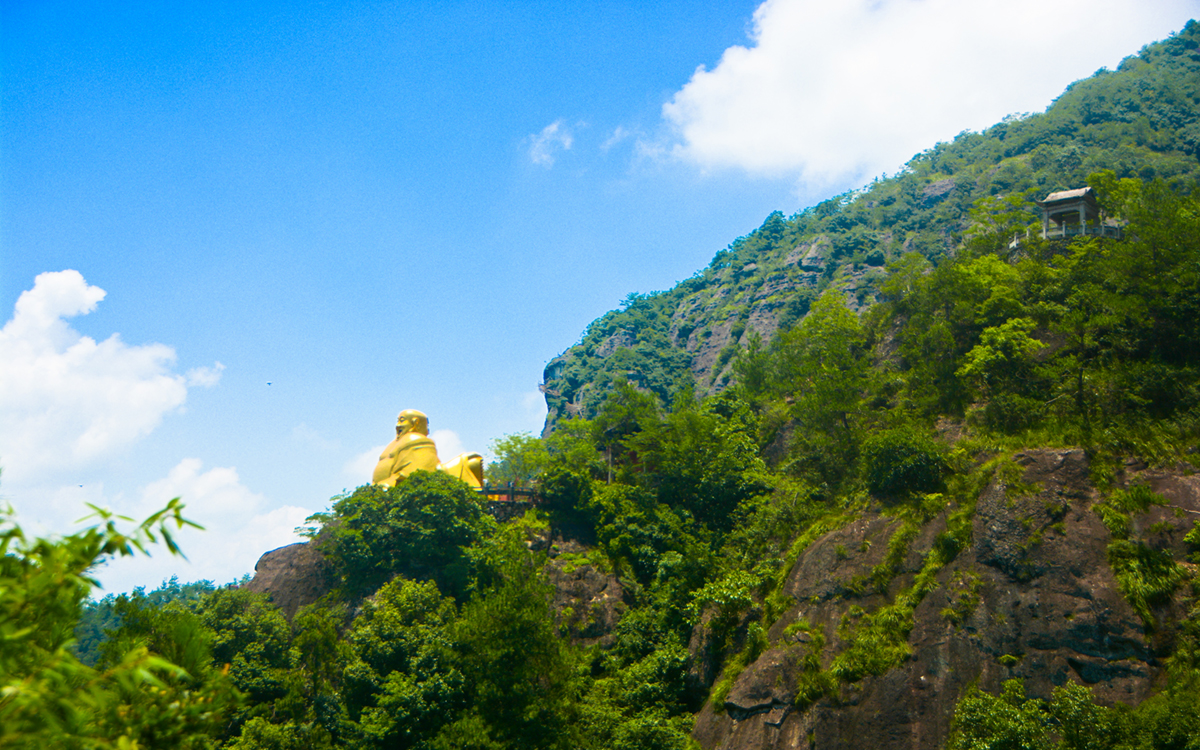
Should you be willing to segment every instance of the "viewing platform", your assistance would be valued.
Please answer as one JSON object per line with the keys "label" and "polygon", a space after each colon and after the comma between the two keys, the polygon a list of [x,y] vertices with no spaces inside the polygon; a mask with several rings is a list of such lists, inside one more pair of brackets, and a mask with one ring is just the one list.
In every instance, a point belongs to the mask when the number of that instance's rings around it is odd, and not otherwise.
{"label": "viewing platform", "polygon": [[[1123,235],[1121,227],[1112,220],[1103,216],[1092,188],[1085,187],[1050,193],[1043,201],[1034,201],[1042,210],[1042,221],[1041,238],[1048,240],[1066,239],[1074,237],[1093,236],[1120,239]],[[1018,247],[1022,240],[1029,238],[1031,232],[1026,232],[1024,238],[1015,235],[1009,245],[1010,250]]]}
{"label": "viewing platform", "polygon": [[1049,194],[1043,201],[1035,201],[1042,211],[1042,229],[1041,238],[1046,239],[1056,239],[1080,236],[1099,236],[1117,238],[1121,236],[1121,228],[1103,218],[1094,192],[1091,187],[1084,187]]}
{"label": "viewing platform", "polygon": [[1060,239],[1081,236],[1100,236],[1118,239],[1123,235],[1120,227],[1113,225],[1102,224],[1097,226],[1091,225],[1065,225],[1049,228],[1044,228],[1041,237],[1045,239]]}

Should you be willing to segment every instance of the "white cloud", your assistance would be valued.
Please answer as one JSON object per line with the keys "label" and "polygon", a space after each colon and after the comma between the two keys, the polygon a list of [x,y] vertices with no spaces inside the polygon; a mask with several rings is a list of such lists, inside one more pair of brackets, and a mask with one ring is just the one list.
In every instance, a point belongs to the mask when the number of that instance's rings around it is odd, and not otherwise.
{"label": "white cloud", "polygon": [[241,484],[237,471],[232,467],[217,467],[202,473],[202,461],[197,458],[185,458],[169,471],[166,477],[149,484],[142,490],[142,504],[139,509],[143,514],[161,508],[170,498],[181,497],[194,514],[198,512],[224,519],[236,516],[243,520],[254,513],[265,501],[262,495],[251,491]]}
{"label": "white cloud", "polygon": [[574,140],[570,129],[564,125],[561,119],[546,126],[540,133],[531,135],[527,139],[530,144],[529,149],[529,155],[532,162],[549,168],[554,164],[557,153],[561,150],[570,150]]}
{"label": "white cloud", "polygon": [[176,359],[174,348],[161,344],[127,345],[116,333],[99,343],[73,329],[65,319],[92,312],[106,294],[101,288],[88,285],[79,271],[68,270],[37,275],[33,288],[20,294],[12,317],[0,331],[0,456],[7,480],[27,481],[66,468],[79,469],[109,457],[153,431],[165,415],[183,406],[189,385],[212,386],[219,380],[222,365],[192,370],[186,377],[172,372]]}
{"label": "white cloud", "polygon": [[268,510],[266,498],[243,485],[234,467],[215,467],[205,471],[199,458],[186,458],[173,467],[166,476],[145,486],[135,511],[119,511],[139,520],[164,506],[171,498],[180,497],[185,505],[184,516],[204,526],[205,530],[184,529],[178,533],[177,540],[187,559],[172,557],[163,546],[151,547],[152,557],[122,558],[114,560],[97,573],[107,591],[125,591],[137,586],[153,588],[173,574],[184,580],[210,579],[219,584],[231,581],[253,571],[255,563],[267,551],[302,540],[293,533],[313,511],[305,508],[287,505]]}
{"label": "white cloud", "polygon": [[[1142,45],[1180,28],[1200,7],[1198,0],[1004,0],[768,0],[755,11],[751,47],[730,46],[713,69],[698,68],[689,82],[663,107],[663,117],[675,133],[674,155],[706,168],[736,168],[764,176],[796,176],[816,184],[861,179],[896,169],[916,153],[965,129],[981,129],[1014,112],[1041,110],[1070,83],[1137,51]],[[653,154],[655,144],[644,144],[640,151]]]}
{"label": "white cloud", "polygon": [[213,387],[218,384],[225,366],[218,361],[211,367],[201,367],[193,368],[186,373],[187,384],[190,386],[209,387]]}
{"label": "white cloud", "polygon": [[373,472],[384,449],[387,444],[380,444],[354,456],[343,467],[343,474],[354,488],[371,482]]}
{"label": "white cloud", "polygon": [[438,457],[443,462],[451,460],[464,452],[461,439],[457,433],[446,429],[432,431],[429,436],[434,442],[437,448]]}

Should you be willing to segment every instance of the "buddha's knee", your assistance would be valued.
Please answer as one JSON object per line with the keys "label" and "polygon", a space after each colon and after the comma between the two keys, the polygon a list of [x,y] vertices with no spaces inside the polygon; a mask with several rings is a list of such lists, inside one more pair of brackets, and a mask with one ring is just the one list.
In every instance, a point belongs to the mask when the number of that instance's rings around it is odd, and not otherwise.
{"label": "buddha's knee", "polygon": [[441,464],[438,469],[467,483],[476,488],[482,488],[484,472],[482,455],[476,453],[464,453],[452,460]]}

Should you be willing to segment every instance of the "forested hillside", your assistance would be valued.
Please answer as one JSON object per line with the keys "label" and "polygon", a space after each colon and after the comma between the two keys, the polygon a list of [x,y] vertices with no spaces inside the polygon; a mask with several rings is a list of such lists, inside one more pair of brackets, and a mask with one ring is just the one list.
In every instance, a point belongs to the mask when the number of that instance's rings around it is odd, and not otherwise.
{"label": "forested hillside", "polygon": [[[177,501],[132,531],[106,516],[96,528],[61,540],[27,540],[11,518],[0,530],[0,745],[17,747],[352,748],[616,748],[620,750],[838,748],[1191,748],[1200,746],[1200,213],[1199,164],[1200,25],[1070,88],[1046,114],[1012,120],[919,155],[904,173],[787,219],[778,214],[672,291],[638,298],[594,323],[579,344],[547,369],[547,395],[554,408],[546,436],[512,435],[497,441],[490,477],[537,488],[539,501],[520,514],[443,474],[418,472],[392,488],[361,486],[310,519],[309,542],[268,552],[248,586],[178,585],[86,605],[89,566],[169,539],[184,517]],[[1122,235],[1048,240],[1023,232],[1034,216],[1030,196],[1088,184]]]}
{"label": "forested hillside", "polygon": [[1043,114],[1015,115],[981,133],[966,132],[915,157],[897,174],[787,217],[776,211],[760,228],[717,253],[709,266],[667,292],[629,295],[621,308],[591,323],[579,342],[547,365],[544,376],[549,429],[564,415],[594,416],[616,381],[624,379],[668,402],[680,391],[691,386],[700,396],[719,391],[731,382],[733,356],[757,335],[766,341],[795,324],[825,289],[840,290],[855,311],[877,300],[887,264],[913,252],[933,262],[956,251],[973,226],[972,209],[987,197],[1008,202],[981,206],[983,213],[1016,208],[1006,221],[1022,226],[1039,220],[1033,201],[1055,191],[1084,186],[1090,173],[1107,169],[1122,177],[1160,179],[1175,190],[1191,184],[1200,174],[1200,57],[1195,48],[1200,31],[1193,22],[1177,35],[1124,60],[1116,71],[1103,70],[1070,86]]}

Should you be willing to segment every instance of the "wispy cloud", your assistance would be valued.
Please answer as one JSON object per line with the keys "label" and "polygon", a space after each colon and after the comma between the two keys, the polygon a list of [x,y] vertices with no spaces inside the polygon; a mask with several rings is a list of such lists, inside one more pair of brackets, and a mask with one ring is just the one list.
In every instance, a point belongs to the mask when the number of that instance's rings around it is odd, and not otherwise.
{"label": "wispy cloud", "polygon": [[451,430],[442,429],[432,431],[429,436],[434,442],[436,446],[439,459],[444,462],[452,460],[456,457],[464,452],[461,439],[457,433]]}
{"label": "wispy cloud", "polygon": [[574,140],[573,135],[569,128],[563,124],[563,120],[559,119],[546,126],[540,133],[530,135],[527,140],[529,144],[529,157],[533,163],[549,168],[553,165],[559,152],[571,149]]}
{"label": "wispy cloud", "polygon": [[211,367],[199,367],[189,370],[186,374],[186,379],[189,386],[208,387],[213,387],[218,384],[220,380],[225,367],[222,363],[218,361]]}
{"label": "wispy cloud", "polygon": [[[1148,41],[1178,30],[1200,7],[1196,0],[1025,0],[843,0],[768,0],[755,11],[750,46],[729,47],[711,71],[702,66],[663,108],[663,116],[674,135],[664,144],[674,156],[706,168],[733,167],[755,175],[794,176],[815,183],[860,179],[897,168],[916,153],[963,130],[984,128],[1011,113],[1042,110],[1069,82],[1116,63]],[[654,144],[638,144],[641,154],[653,155]]]}
{"label": "wispy cloud", "polygon": [[291,432],[293,439],[322,451],[330,451],[335,450],[339,447],[339,443],[335,440],[330,440],[302,421],[301,423],[292,428]]}
{"label": "wispy cloud", "polygon": [[386,445],[381,444],[357,454],[345,463],[343,467],[343,475],[353,488],[371,482],[373,472]]}
{"label": "wispy cloud", "polygon": [[601,151],[607,151],[614,146],[631,137],[634,133],[622,126],[617,126],[605,141],[600,145]]}

